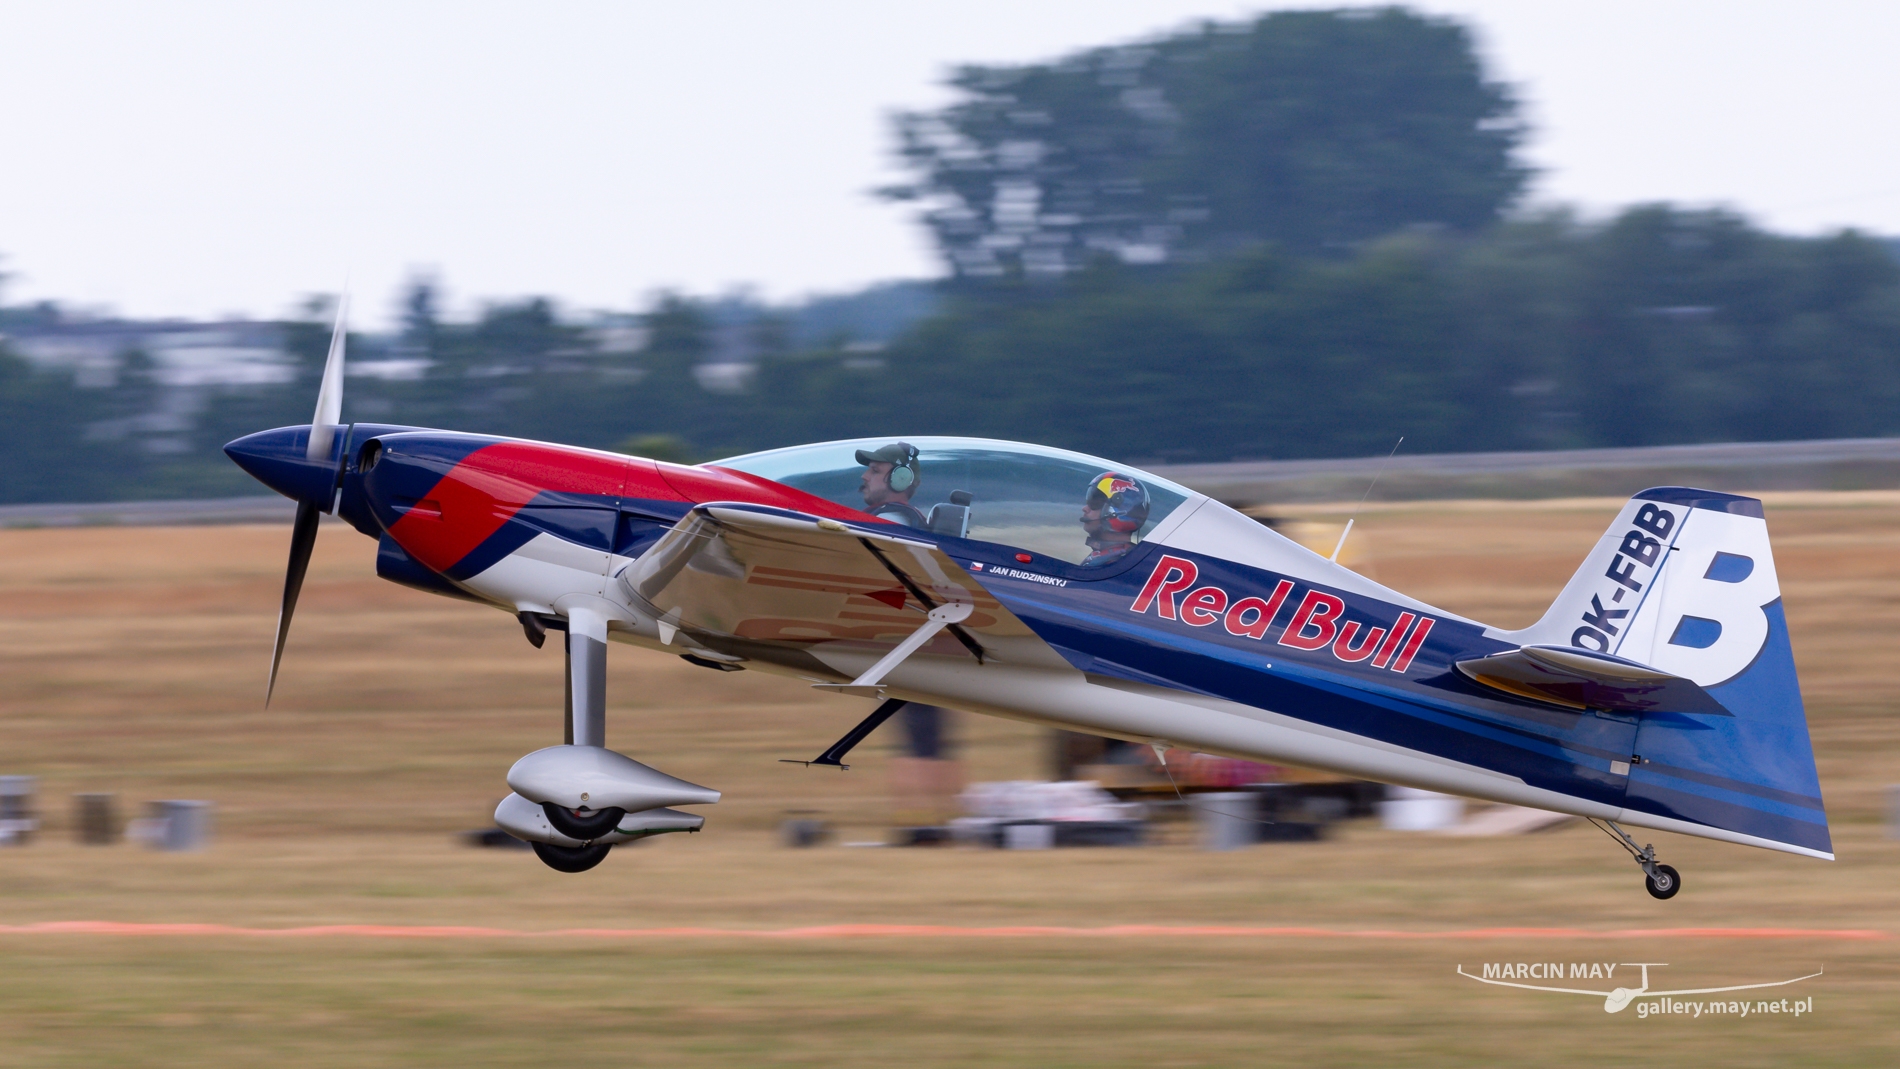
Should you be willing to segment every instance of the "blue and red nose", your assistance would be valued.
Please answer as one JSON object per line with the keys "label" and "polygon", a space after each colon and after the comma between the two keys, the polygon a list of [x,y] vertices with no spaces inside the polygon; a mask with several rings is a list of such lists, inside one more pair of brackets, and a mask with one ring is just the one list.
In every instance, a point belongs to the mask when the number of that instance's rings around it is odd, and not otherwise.
{"label": "blue and red nose", "polygon": [[248,435],[226,445],[223,450],[239,467],[270,488],[296,501],[309,503],[329,512],[334,500],[347,428],[336,426],[327,457],[313,461],[306,456],[311,427],[304,425],[277,428]]}

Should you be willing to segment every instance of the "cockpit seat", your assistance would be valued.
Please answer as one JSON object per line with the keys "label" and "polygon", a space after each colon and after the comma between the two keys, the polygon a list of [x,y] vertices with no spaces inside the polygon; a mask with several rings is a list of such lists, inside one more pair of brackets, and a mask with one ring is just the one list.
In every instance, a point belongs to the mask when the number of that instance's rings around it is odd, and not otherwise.
{"label": "cockpit seat", "polygon": [[959,490],[951,492],[949,503],[940,503],[932,507],[928,521],[928,529],[934,533],[963,538],[968,538],[970,511],[973,494],[968,491]]}

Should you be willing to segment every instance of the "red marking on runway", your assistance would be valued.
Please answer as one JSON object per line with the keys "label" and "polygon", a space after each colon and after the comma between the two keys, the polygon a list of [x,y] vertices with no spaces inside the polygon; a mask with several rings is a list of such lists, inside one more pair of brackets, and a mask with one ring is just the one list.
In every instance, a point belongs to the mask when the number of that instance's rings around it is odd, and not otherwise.
{"label": "red marking on runway", "polygon": [[848,924],[769,929],[690,927],[640,928],[575,928],[532,930],[475,926],[344,924],[278,928],[262,928],[203,923],[146,923],[99,921],[61,921],[0,926],[0,934],[65,934],[147,936],[431,938],[440,939],[545,938],[629,939],[708,938],[820,939],[877,937],[922,938],[1115,938],[1138,937],[1162,938],[1235,937],[1418,940],[1521,938],[1556,939],[1800,939],[1885,940],[1886,931],[1859,929],[1739,928],[1677,928],[1594,930],[1570,928],[1488,928],[1434,931],[1350,930],[1303,927],[1124,925],[1096,927],[1034,926],[965,927],[941,925]]}

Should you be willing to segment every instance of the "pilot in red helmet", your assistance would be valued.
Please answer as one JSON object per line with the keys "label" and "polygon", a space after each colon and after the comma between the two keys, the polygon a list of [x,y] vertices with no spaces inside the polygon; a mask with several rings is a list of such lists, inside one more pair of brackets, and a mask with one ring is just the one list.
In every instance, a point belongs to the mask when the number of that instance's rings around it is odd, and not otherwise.
{"label": "pilot in red helmet", "polygon": [[1091,553],[1081,562],[1083,566],[1100,566],[1122,559],[1134,549],[1136,535],[1148,518],[1150,511],[1150,500],[1146,490],[1138,481],[1127,475],[1112,471],[1099,474],[1090,481],[1080,519]]}

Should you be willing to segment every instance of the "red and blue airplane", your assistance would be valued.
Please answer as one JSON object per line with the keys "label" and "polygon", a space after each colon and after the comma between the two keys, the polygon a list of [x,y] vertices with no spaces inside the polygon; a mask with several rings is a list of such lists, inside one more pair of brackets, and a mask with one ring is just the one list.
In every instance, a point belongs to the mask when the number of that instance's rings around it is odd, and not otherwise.
{"label": "red and blue airplane", "polygon": [[847,695],[884,699],[874,714],[813,762],[830,765],[905,702],[931,703],[1134,741],[1288,764],[1592,818],[1632,854],[1656,898],[1674,896],[1682,878],[1623,828],[1659,829],[1831,860],[1832,846],[1760,501],[1679,486],[1649,489],[1631,498],[1542,619],[1522,631],[1494,628],[1410,598],[1306,549],[1218,501],[1122,464],[1038,445],[949,437],[881,438],[790,447],[691,466],[536,441],[341,420],[343,333],[338,321],[313,423],[254,433],[225,447],[236,464],[298,505],[269,681],[274,681],[321,514],[333,513],[378,542],[379,577],[508,611],[538,647],[550,629],[565,633],[569,690],[565,741],[518,760],[496,820],[562,872],[594,867],[618,841],[701,827],[703,818],[670,807],[717,802],[719,792],[671,777],[606,748],[605,648],[620,641],[721,670],[762,669]]}

